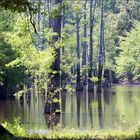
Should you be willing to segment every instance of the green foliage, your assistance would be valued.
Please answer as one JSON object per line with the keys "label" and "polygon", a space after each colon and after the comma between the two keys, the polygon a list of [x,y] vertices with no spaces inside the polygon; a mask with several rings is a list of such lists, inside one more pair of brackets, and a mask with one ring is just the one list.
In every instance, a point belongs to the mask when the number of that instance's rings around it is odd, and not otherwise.
{"label": "green foliage", "polygon": [[[24,137],[26,139],[46,139],[113,139],[111,140],[120,139],[120,140],[127,139],[139,139],[140,137],[140,131],[139,127],[134,130],[125,130],[125,131],[121,129],[117,130],[99,130],[95,131],[94,129],[84,130],[78,130],[73,128],[69,129],[65,128],[65,129],[60,128],[60,126],[54,127],[54,128],[50,130],[49,129],[47,134],[43,134],[36,132],[38,133],[31,131],[33,132],[29,134],[27,131],[27,128],[29,127],[26,127],[20,124],[20,118],[14,118],[14,119],[13,123],[10,123],[6,122],[3,124],[1,124],[15,136],[14,140],[15,138],[19,139]],[[7,140],[8,139],[5,139],[9,137],[5,136],[4,135],[3,140]],[[121,118],[124,120],[124,115],[122,114]]]}
{"label": "green foliage", "polygon": [[[25,132],[25,127],[21,126],[20,124],[19,117],[18,119],[14,119],[14,123],[11,124],[7,122],[6,122],[2,125],[11,132],[19,139],[25,137],[23,138],[29,139],[33,139],[31,138],[38,139],[72,139],[113,139],[111,140],[120,139],[138,139],[140,138],[139,131],[139,127],[136,131],[130,130],[126,131],[118,130],[117,131],[111,130],[100,130],[96,131],[91,129],[89,130],[78,130],[73,128],[71,129],[66,129],[68,128],[62,129],[58,126],[57,127],[52,129],[53,130],[48,130],[48,133],[46,134],[34,133],[34,132],[29,134],[26,130]],[[7,138],[6,136],[3,138]],[[6,140],[8,139],[3,139]]]}
{"label": "green foliage", "polygon": [[[30,81],[28,75],[30,75],[35,78],[38,78],[38,81],[39,85],[44,86],[48,80],[48,74],[50,71],[50,67],[53,61],[55,55],[54,52],[53,48],[49,47],[43,50],[38,49],[34,44],[33,35],[33,29],[29,27],[27,18],[22,14],[16,14],[13,16],[11,16],[10,12],[6,10],[2,10],[2,14],[0,14],[0,26],[1,24],[0,31],[0,60],[1,64],[0,69],[0,83],[5,85],[4,81],[6,78],[8,82],[6,86],[8,89],[10,93],[17,92],[23,89],[23,85],[25,84],[26,80]],[[7,28],[5,28],[5,23],[6,25]],[[6,21],[6,23],[4,19],[8,20]]]}
{"label": "green foliage", "polygon": [[[140,2],[136,0],[130,1],[124,1],[118,0],[120,1],[107,0],[109,1],[105,1],[105,7],[104,5],[105,10],[104,17],[105,15],[104,21],[105,19],[105,50],[106,58],[105,67],[108,67],[108,69],[116,73],[114,74],[117,75],[119,74],[117,73],[116,72],[116,63],[119,63],[117,62],[116,61],[116,57],[119,58],[119,55],[121,50],[120,46],[122,46],[122,42],[120,36],[125,38],[127,33],[131,31],[131,29],[133,29],[135,20],[136,21],[139,21],[139,17],[140,15],[138,11],[138,6],[140,3]],[[134,78],[132,77],[134,76],[129,73],[128,74],[130,79]],[[125,75],[127,75],[126,72]],[[121,75],[117,76],[120,77],[120,76]],[[124,71],[125,73],[125,70]]]}
{"label": "green foliage", "polygon": [[139,139],[140,137],[140,126],[137,131],[136,130],[135,135],[136,139]]}
{"label": "green foliage", "polygon": [[20,125],[20,118],[14,118],[13,123],[10,123],[6,122],[2,124],[3,126],[4,127],[10,131],[8,132],[10,132],[15,136],[25,136],[27,134],[24,127]]}
{"label": "green foliage", "polygon": [[119,76],[119,77],[126,78],[129,80],[135,79],[133,80],[135,80],[140,78],[140,68],[139,70],[140,64],[140,55],[139,57],[140,49],[140,45],[139,41],[140,35],[140,23],[136,21],[135,26],[131,31],[132,32],[127,33],[127,36],[120,39],[122,40],[121,43],[121,51],[119,57],[116,58],[117,61],[115,62],[117,63],[116,70]]}
{"label": "green foliage", "polygon": [[89,79],[95,83],[93,84],[97,84],[98,80],[98,77],[93,77]]}
{"label": "green foliage", "polygon": [[19,1],[11,0],[4,0],[0,1],[0,6],[6,8],[4,9],[9,9],[13,11],[23,12],[27,12],[29,8],[31,11],[32,9],[32,11],[36,9],[33,5],[32,3],[27,0],[17,0]]}
{"label": "green foliage", "polygon": [[80,13],[80,12],[82,9],[82,5],[78,3],[80,3],[81,2],[76,2],[76,3],[73,8],[74,12],[76,13]]}
{"label": "green foliage", "polygon": [[[139,128],[137,132],[129,131],[120,131],[122,130],[115,131],[111,130],[105,131],[106,130],[102,131],[88,130],[79,130],[71,129],[67,130],[69,129],[63,129],[58,128],[54,129],[52,131],[48,131],[47,135],[45,134],[34,133],[32,134],[26,134],[26,137],[23,133],[23,135],[18,135],[16,136],[21,136],[17,138],[18,139],[22,138],[23,137],[24,137],[28,140],[29,139],[37,139],[41,140],[50,139],[63,139],[61,140],[66,139],[93,139],[97,140],[100,139],[109,140],[107,139],[116,140],[116,139],[118,140],[131,139],[135,140],[133,139],[138,139],[140,138],[139,133]],[[15,140],[17,139],[15,137]]]}
{"label": "green foliage", "polygon": [[12,17],[9,11],[8,10],[6,14],[5,11],[2,10],[0,14],[0,47],[1,45],[0,50],[0,65],[1,63],[0,68],[0,82],[2,85],[3,81],[3,77],[5,74],[4,69],[5,69],[4,65],[9,62],[10,62],[10,60],[14,59],[14,55],[15,55],[14,51],[11,49],[10,45],[8,45],[3,39],[3,35],[2,37],[1,32],[5,30],[8,31],[6,30],[11,30],[13,28],[12,24],[13,22]]}
{"label": "green foliage", "polygon": [[55,18],[60,16],[61,14],[62,8],[61,4],[57,4],[59,5],[55,5],[51,11],[50,16],[50,18]]}

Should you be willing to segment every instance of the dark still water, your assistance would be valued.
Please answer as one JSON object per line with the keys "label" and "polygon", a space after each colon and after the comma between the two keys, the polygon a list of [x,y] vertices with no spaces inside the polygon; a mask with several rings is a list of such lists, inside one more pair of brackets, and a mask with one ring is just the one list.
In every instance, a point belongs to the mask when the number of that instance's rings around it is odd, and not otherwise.
{"label": "dark still water", "polygon": [[[140,86],[124,86],[118,85],[113,87],[108,91],[104,91],[101,93],[86,92],[86,89],[82,92],[72,93],[73,94],[67,93],[62,93],[61,96],[62,103],[61,104],[61,109],[62,111],[60,115],[53,119],[56,124],[58,122],[62,128],[70,128],[91,129],[91,128],[96,130],[101,129],[117,129],[121,128],[126,129],[136,127],[140,122]],[[20,117],[21,124],[28,126],[29,129],[45,129],[49,127],[49,116],[45,116],[43,112],[45,103],[45,97],[42,96],[36,93],[31,93],[31,96],[26,96],[22,104],[19,100],[11,101],[0,101],[0,123],[3,123],[4,121],[13,122],[13,118]]]}

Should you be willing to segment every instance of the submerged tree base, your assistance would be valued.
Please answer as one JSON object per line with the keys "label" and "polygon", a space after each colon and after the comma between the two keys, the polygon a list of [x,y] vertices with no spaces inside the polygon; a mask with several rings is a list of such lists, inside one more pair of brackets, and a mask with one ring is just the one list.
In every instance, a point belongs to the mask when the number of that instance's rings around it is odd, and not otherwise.
{"label": "submerged tree base", "polygon": [[82,91],[83,89],[83,83],[77,83],[76,86],[76,91]]}
{"label": "submerged tree base", "polygon": [[89,91],[93,92],[94,90],[94,85],[92,81],[88,81],[88,91]]}

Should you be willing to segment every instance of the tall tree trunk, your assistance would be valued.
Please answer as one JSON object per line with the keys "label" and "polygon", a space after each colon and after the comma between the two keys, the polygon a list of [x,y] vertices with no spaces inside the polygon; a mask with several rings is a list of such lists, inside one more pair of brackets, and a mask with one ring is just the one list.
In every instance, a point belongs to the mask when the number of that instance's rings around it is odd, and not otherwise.
{"label": "tall tree trunk", "polygon": [[[52,82],[52,83],[54,87],[54,89],[58,89],[60,85],[60,48],[58,48],[55,46],[54,45],[55,51],[55,59],[53,63],[51,68],[53,68],[51,69],[57,72],[57,73],[53,75]],[[57,35],[53,37],[53,41],[55,42],[59,40],[60,39],[61,29],[61,14],[60,12],[59,16],[56,17],[52,20],[54,20],[53,23],[54,23],[53,28],[53,32],[57,33]],[[61,7],[62,9],[62,0],[55,0],[55,5],[58,5],[58,3]]]}
{"label": "tall tree trunk", "polygon": [[[82,42],[83,51],[82,58],[82,65],[84,69],[86,68],[86,63],[87,65],[86,61],[87,57],[87,48],[88,46],[87,41],[83,41],[85,42]],[[87,21],[87,16],[86,12],[87,8],[86,9],[87,1],[88,0],[85,0],[84,7],[84,35],[83,36],[85,40],[87,37],[87,24],[86,21],[87,23],[86,19]],[[86,85],[87,83],[87,77],[86,70],[85,70],[84,70],[82,75],[83,79],[83,84]]]}
{"label": "tall tree trunk", "polygon": [[113,13],[117,13],[116,6],[116,0],[112,0],[111,6]]}
{"label": "tall tree trunk", "polygon": [[[62,28],[66,27],[65,26],[65,5],[63,1],[62,5],[63,3],[63,9],[62,22]],[[62,55],[64,55],[64,47],[62,47]]]}
{"label": "tall tree trunk", "polygon": [[[66,83],[67,74],[65,73],[66,72],[62,70],[61,73],[61,88],[65,89]],[[62,28],[66,27],[65,26],[65,5],[63,1],[63,9],[62,13],[63,11],[62,20]],[[61,51],[62,55],[62,61],[64,58],[65,50],[63,46]],[[66,63],[62,62],[61,61],[62,65],[63,65]]]}
{"label": "tall tree trunk", "polygon": [[80,28],[79,25],[80,20],[77,12],[76,17],[76,29],[77,39],[77,43],[76,52],[78,61],[77,64],[77,72],[76,85],[76,90],[79,90],[77,91],[81,90],[82,86],[81,88],[80,79],[80,41],[79,28]]}
{"label": "tall tree trunk", "polygon": [[[94,21],[93,12],[92,8],[93,10],[93,0],[91,0],[90,3],[90,42],[89,57],[89,62],[88,77],[88,91],[94,91],[94,85],[92,80],[91,82],[91,80],[93,73],[93,36],[92,38],[93,33]],[[95,13],[96,0],[94,0],[94,11]]]}
{"label": "tall tree trunk", "polygon": [[103,0],[101,0],[101,18],[100,33],[100,42],[99,55],[98,70],[98,83],[97,92],[101,92],[102,86],[102,77],[103,65],[103,60],[104,62],[103,57],[104,41],[104,27],[103,12],[104,12],[103,7],[104,7],[103,4]]}
{"label": "tall tree trunk", "polygon": [[41,27],[40,25],[41,21],[41,12],[40,14],[41,10],[41,0],[39,0],[38,13],[38,48],[42,48],[41,45],[42,45],[40,41],[40,37]]}
{"label": "tall tree trunk", "polygon": [[51,21],[50,14],[52,7],[51,1],[49,0],[47,0],[47,8],[49,16],[48,20],[47,24],[48,22],[48,27],[52,28],[50,27],[53,27],[51,25]]}
{"label": "tall tree trunk", "polygon": [[[61,13],[60,11],[59,15],[55,16],[53,20],[53,32],[57,33],[57,35],[53,36],[53,41],[54,43],[52,45],[54,49],[55,53],[55,59],[51,67],[51,68],[53,72],[51,73],[50,74],[50,79],[49,88],[48,99],[51,99],[52,101],[52,105],[50,105],[52,110],[50,110],[50,108],[46,110],[45,108],[45,112],[48,113],[54,113],[55,111],[60,109],[59,102],[55,103],[53,103],[53,99],[55,98],[59,99],[59,91],[56,90],[59,90],[60,86],[60,48],[58,48],[54,45],[55,43],[55,42],[59,41],[59,40],[61,33]],[[59,5],[61,9],[62,7],[62,0],[55,0],[54,6]],[[46,103],[46,107],[48,104],[49,103]],[[53,73],[54,72],[56,73]]]}
{"label": "tall tree trunk", "polygon": [[43,35],[42,44],[42,49],[46,48],[45,47],[45,35],[46,21],[46,16],[47,4],[47,0],[44,0],[44,8],[43,21],[43,28],[42,26],[43,30],[42,28]]}

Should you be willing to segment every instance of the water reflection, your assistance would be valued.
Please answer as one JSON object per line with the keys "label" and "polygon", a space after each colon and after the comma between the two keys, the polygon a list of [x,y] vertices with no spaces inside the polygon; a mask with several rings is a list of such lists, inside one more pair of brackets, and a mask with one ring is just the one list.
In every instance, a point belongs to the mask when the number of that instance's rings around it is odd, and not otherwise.
{"label": "water reflection", "polygon": [[52,128],[56,126],[60,123],[60,114],[45,114],[47,113],[44,114],[46,125],[49,127],[47,128]]}
{"label": "water reflection", "polygon": [[109,104],[109,89],[104,89],[103,92],[103,96],[105,104]]}
{"label": "water reflection", "polygon": [[103,126],[103,117],[102,104],[102,95],[99,91],[99,93],[97,93],[98,103],[98,114],[99,124],[99,128],[101,128],[102,130]]}
{"label": "water reflection", "polygon": [[88,110],[90,123],[90,127],[93,128],[93,115],[92,106],[93,108],[92,102],[94,102],[94,93],[92,92],[88,92]]}
{"label": "water reflection", "polygon": [[87,97],[86,90],[86,86],[84,86],[83,89],[83,101],[82,99],[83,105],[83,118],[82,123],[83,121],[83,127],[86,128],[87,120],[87,113],[86,115],[87,109]]}
{"label": "water reflection", "polygon": [[46,100],[46,97],[34,91],[27,93],[22,96],[18,102],[18,100],[12,101],[0,102],[0,122],[7,120],[11,122],[13,117],[18,117],[19,115],[21,119],[21,123],[29,126],[29,128],[43,129],[50,128],[59,124],[64,128],[75,128],[86,129],[90,128],[97,129],[116,129],[122,127],[126,128],[134,126],[140,121],[140,112],[139,108],[140,102],[140,87],[126,86],[115,86],[109,90],[105,89],[102,93],[87,92],[87,88],[88,87],[84,86],[83,91],[79,92],[68,93],[65,91],[62,92],[60,97],[61,101],[61,115],[55,114],[50,115],[48,114],[44,114],[44,108]]}
{"label": "water reflection", "polygon": [[65,127],[66,123],[65,125],[65,118],[64,120],[65,116],[66,102],[66,92],[67,94],[66,90],[64,90],[61,95],[62,107],[61,109],[62,111],[61,115],[62,113],[62,127]]}

